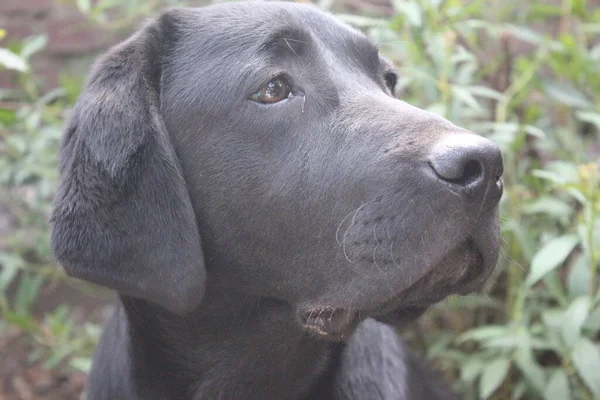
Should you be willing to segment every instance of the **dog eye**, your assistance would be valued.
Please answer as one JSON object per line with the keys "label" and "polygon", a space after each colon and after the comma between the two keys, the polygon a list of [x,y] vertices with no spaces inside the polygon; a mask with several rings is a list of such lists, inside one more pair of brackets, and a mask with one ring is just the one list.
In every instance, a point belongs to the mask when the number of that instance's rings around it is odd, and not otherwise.
{"label": "dog eye", "polygon": [[392,94],[394,94],[395,88],[397,81],[397,74],[394,72],[386,72],[384,76],[385,81],[386,85],[390,90]]}
{"label": "dog eye", "polygon": [[283,100],[291,96],[291,90],[289,85],[286,79],[282,77],[276,77],[262,86],[258,91],[251,96],[251,100],[261,103],[266,104],[271,103],[275,103]]}

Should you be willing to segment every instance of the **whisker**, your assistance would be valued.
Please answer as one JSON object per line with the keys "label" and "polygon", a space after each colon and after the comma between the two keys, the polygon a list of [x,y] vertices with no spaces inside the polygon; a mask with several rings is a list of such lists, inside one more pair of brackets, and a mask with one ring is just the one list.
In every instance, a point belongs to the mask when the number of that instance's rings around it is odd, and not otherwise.
{"label": "whisker", "polygon": [[483,210],[485,204],[486,206],[486,201],[489,191],[490,185],[487,185],[485,190],[483,200],[480,204],[479,210],[477,216],[477,218],[479,218]]}
{"label": "whisker", "polygon": [[362,208],[363,208],[372,201],[364,203],[361,207],[357,208],[347,229],[346,230],[342,239],[342,247],[344,255],[346,258],[350,263],[354,263],[349,257],[346,250],[346,243],[347,235],[351,227],[354,226],[355,221],[356,217]]}
{"label": "whisker", "polygon": [[378,266],[376,259],[376,254],[377,248],[378,246],[376,245],[373,251],[373,263],[378,270],[383,274],[384,273],[382,269]]}
{"label": "whisker", "polygon": [[400,266],[396,261],[394,257],[393,248],[393,246],[395,242],[395,240],[391,242],[390,249],[390,255],[393,263],[396,267],[400,268]]}
{"label": "whisker", "polygon": [[308,42],[300,40],[291,38],[284,38],[284,40],[288,41],[288,40],[292,42],[296,42],[305,44]]}
{"label": "whisker", "polygon": [[338,238],[339,236],[339,231],[341,227],[344,223],[348,217],[354,213],[356,213],[363,207],[367,204],[368,204],[368,201],[357,208],[348,213],[342,220],[338,226],[338,227],[336,230],[336,243],[337,241],[338,245],[342,245],[341,244]]}
{"label": "whisker", "polygon": [[[288,40],[293,41],[294,41],[293,39],[283,38],[286,44],[294,54],[298,57],[300,57],[290,44]],[[299,42],[298,40],[297,42]]]}

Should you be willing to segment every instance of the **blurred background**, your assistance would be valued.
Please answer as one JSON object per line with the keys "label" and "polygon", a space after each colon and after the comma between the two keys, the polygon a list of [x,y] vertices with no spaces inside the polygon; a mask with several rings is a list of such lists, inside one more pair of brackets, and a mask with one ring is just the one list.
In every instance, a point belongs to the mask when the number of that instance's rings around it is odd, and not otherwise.
{"label": "blurred background", "polygon": [[[450,298],[433,308],[414,326],[402,333],[414,349],[425,357],[469,399],[600,399],[600,169],[600,0],[322,0],[316,3],[368,34],[397,65],[400,72],[397,97],[430,110],[495,141],[502,149],[505,162],[505,194],[501,203],[503,247],[497,269],[481,294]],[[127,36],[145,19],[167,5],[202,5],[211,1],[184,2],[177,0],[0,0],[0,400],[79,399],[102,323],[109,313],[113,294],[94,286],[66,279],[49,252],[48,216],[58,174],[57,151],[64,122],[83,84],[90,62],[106,48]]]}

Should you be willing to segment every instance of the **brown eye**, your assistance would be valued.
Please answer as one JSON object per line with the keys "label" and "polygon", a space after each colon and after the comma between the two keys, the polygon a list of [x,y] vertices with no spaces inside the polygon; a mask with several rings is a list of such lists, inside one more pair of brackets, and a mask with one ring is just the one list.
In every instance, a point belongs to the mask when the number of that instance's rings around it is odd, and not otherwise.
{"label": "brown eye", "polygon": [[291,90],[287,81],[282,77],[276,77],[262,86],[256,93],[251,96],[251,100],[261,103],[275,103],[283,100],[287,98],[291,95]]}

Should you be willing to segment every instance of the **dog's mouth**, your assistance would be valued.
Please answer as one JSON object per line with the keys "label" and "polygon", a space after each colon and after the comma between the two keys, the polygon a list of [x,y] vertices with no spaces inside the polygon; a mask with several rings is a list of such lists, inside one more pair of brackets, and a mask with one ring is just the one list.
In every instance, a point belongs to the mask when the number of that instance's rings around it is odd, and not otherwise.
{"label": "dog's mouth", "polygon": [[328,307],[319,307],[303,312],[300,316],[303,327],[309,332],[321,337],[334,340],[343,339],[348,335],[352,333],[360,321],[358,310],[338,308]]}
{"label": "dog's mouth", "polygon": [[306,331],[316,336],[333,341],[339,341],[347,339],[354,331],[361,321],[369,317],[372,317],[382,322],[392,324],[399,326],[406,324],[415,320],[425,313],[429,306],[401,306],[388,313],[381,314],[377,312],[373,313],[366,310],[347,309],[328,307],[316,308],[302,313],[300,317],[302,321],[303,326]]}
{"label": "dog's mouth", "polygon": [[479,289],[491,270],[489,264],[473,241],[468,240],[458,251],[462,254],[459,265],[454,265],[452,269],[462,271],[458,276],[444,276],[440,271],[451,269],[443,262],[433,268],[419,280],[409,287],[392,296],[383,299],[370,306],[357,308],[325,306],[317,306],[299,311],[300,322],[306,331],[321,338],[337,341],[344,340],[350,336],[362,320],[369,318],[374,318],[382,322],[401,327],[414,321],[424,314],[430,306],[442,300],[452,294],[466,294]]}

